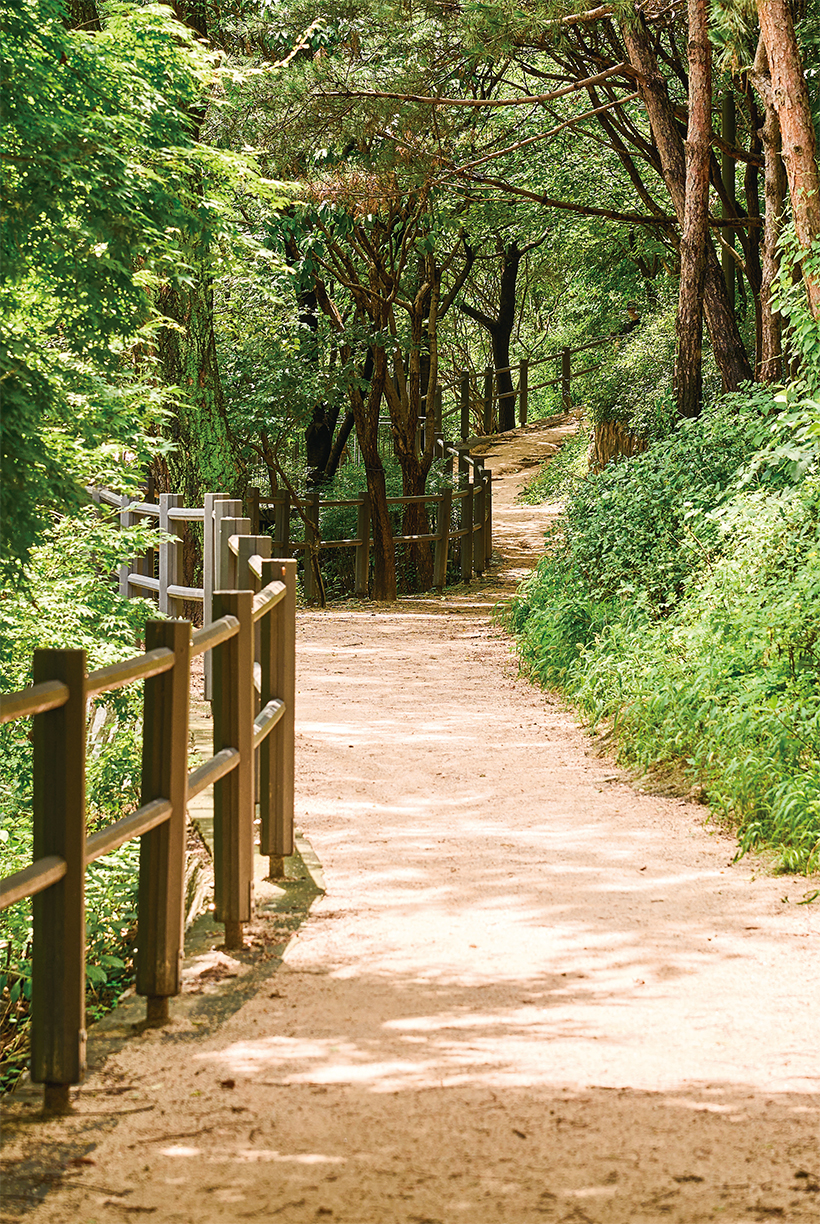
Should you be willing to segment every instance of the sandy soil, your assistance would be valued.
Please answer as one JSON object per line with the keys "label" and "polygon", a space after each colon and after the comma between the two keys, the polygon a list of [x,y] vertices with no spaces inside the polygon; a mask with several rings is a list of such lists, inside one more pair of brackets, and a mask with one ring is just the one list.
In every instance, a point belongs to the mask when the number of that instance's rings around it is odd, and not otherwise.
{"label": "sandy soil", "polygon": [[[706,824],[702,806],[638,792],[593,745],[562,706],[517,677],[509,645],[490,620],[491,606],[536,559],[551,509],[515,506],[523,463],[559,436],[535,430],[493,448],[497,557],[491,575],[446,600],[409,600],[400,608],[349,607],[299,617],[298,818],[322,862],[327,888],[285,953],[284,964],[231,1017],[200,1030],[180,1010],[168,1031],[144,1033],[110,1057],[79,1094],[74,1118],[14,1126],[9,1157],[49,1166],[58,1187],[25,1216],[32,1224],[117,1221],[139,1213],[167,1222],[282,1221],[286,1224],[497,1224],[820,1220],[820,906],[802,904],[818,881],[768,876],[759,861],[732,862],[733,840]],[[18,1199],[5,1218],[20,1218],[27,1204]]]}

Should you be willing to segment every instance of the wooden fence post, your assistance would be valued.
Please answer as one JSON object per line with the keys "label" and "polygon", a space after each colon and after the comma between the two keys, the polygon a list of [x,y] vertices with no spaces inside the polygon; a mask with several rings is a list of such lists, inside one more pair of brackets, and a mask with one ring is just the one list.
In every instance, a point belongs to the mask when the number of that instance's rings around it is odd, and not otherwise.
{"label": "wooden fence post", "polygon": [[519,365],[519,424],[522,426],[526,425],[528,413],[528,378],[529,360],[526,358],[520,360]]}
{"label": "wooden fence post", "polygon": [[182,501],[181,494],[162,493],[160,497],[160,506],[159,525],[162,532],[177,538],[164,540],[159,546],[159,612],[168,616],[176,616],[180,600],[168,596],[168,586],[180,584],[180,557],[182,545],[181,529],[169,519],[169,510],[180,506]]}
{"label": "wooden fence post", "polygon": [[472,487],[475,498],[475,505],[473,511],[474,532],[473,537],[474,546],[473,553],[473,567],[476,575],[481,577],[485,568],[485,484],[483,467],[477,464],[475,470],[475,479]]}
{"label": "wooden fence post", "polygon": [[290,555],[290,492],[286,490],[278,495],[275,504],[274,544],[277,555],[284,558]]}
{"label": "wooden fence post", "polygon": [[461,371],[460,380],[460,438],[465,443],[470,433],[470,414],[469,410],[470,384],[470,378],[469,371],[465,369]]}
{"label": "wooden fence post", "polygon": [[260,502],[260,488],[253,486],[247,488],[245,503],[246,515],[251,521],[251,535],[258,535],[260,530],[259,504]]}
{"label": "wooden fence post", "polygon": [[231,746],[241,754],[238,764],[214,785],[214,837],[215,919],[225,925],[225,948],[237,948],[243,945],[242,925],[250,920],[252,911],[254,790],[253,781],[253,728],[254,712],[252,591],[216,591],[213,598],[213,621],[230,614],[240,621],[239,632],[213,650],[213,755]]}
{"label": "wooden fence post", "polygon": [[355,593],[358,598],[367,598],[369,591],[370,550],[370,494],[365,490],[359,494],[359,503],[357,513],[357,538],[360,543],[356,546],[355,563]]}
{"label": "wooden fence post", "polygon": [[[235,501],[231,502],[226,494],[210,493],[204,495],[203,520],[203,626],[207,627],[211,622],[211,608],[213,593],[219,584],[216,577],[218,558],[219,524],[221,518],[227,514],[226,506],[234,507],[231,513],[235,515],[241,511],[241,503]],[[212,668],[211,651],[206,651],[203,662],[204,678],[204,699],[210,702],[212,695]]]}
{"label": "wooden fence post", "polygon": [[460,560],[462,581],[467,583],[472,579],[473,567],[473,486],[468,480],[461,501],[461,530],[465,533],[461,537]]}
{"label": "wooden fence post", "polygon": [[305,500],[306,511],[305,532],[305,551],[304,574],[303,578],[305,599],[310,602],[316,598],[317,588],[316,578],[314,570],[314,556],[318,560],[318,554],[316,548],[320,540],[319,518],[320,512],[320,504],[318,490],[307,494]]}
{"label": "wooden fence post", "polygon": [[485,521],[484,532],[485,556],[485,562],[489,562],[491,557],[493,544],[492,541],[493,535],[492,512],[492,472],[485,469],[484,478]]}
{"label": "wooden fence post", "polygon": [[435,546],[433,587],[442,591],[446,584],[451,512],[452,504],[452,488],[445,488],[439,498],[438,505],[437,538]]}
{"label": "wooden fence post", "polygon": [[285,597],[270,613],[261,619],[261,703],[263,707],[276,696],[284,702],[285,710],[279,721],[260,746],[259,753],[260,833],[260,853],[269,857],[269,874],[272,879],[284,878],[284,858],[293,854],[294,797],[295,632],[297,564],[296,559],[276,559],[262,562],[263,586],[274,580],[284,580],[287,590]]}
{"label": "wooden fence post", "polygon": [[483,411],[484,421],[483,426],[485,435],[490,435],[493,431],[493,394],[494,372],[491,366],[486,366],[484,373],[484,384]]}
{"label": "wooden fence post", "polygon": [[561,355],[561,382],[562,404],[564,411],[569,411],[571,407],[571,351],[569,347],[563,347]]}
{"label": "wooden fence post", "polygon": [[190,621],[153,621],[147,623],[145,634],[146,651],[165,646],[175,652],[174,668],[145,680],[142,763],[142,805],[160,797],[171,801],[173,811],[166,821],[141,836],[138,905],[138,948],[136,962],[136,993],[147,997],[147,1025],[159,1026],[168,1022],[168,999],[180,993],[180,974],[184,944],[187,769],[190,675]]}
{"label": "wooden fence post", "polygon": [[219,525],[218,553],[215,580],[218,589],[238,589],[239,585],[237,581],[237,558],[230,547],[229,540],[232,535],[241,536],[250,534],[250,520],[246,518],[232,518],[225,516],[220,518]]}
{"label": "wooden fence post", "polygon": [[85,1073],[85,910],[84,903],[85,835],[86,659],[84,650],[36,649],[33,661],[33,683],[59,679],[69,687],[69,701],[60,708],[38,715],[33,719],[34,827],[34,860],[54,854],[66,860],[66,876],[33,898],[32,996],[31,1005],[31,1079],[44,1085],[45,1112],[68,1112],[70,1084],[79,1083]]}
{"label": "wooden fence post", "polygon": [[[137,558],[126,560],[119,568],[119,594],[128,600],[131,596],[131,589],[129,579],[131,572],[136,568]],[[132,526],[136,523],[136,516],[127,509],[133,499],[124,495],[120,499],[120,512],[119,519],[121,527],[126,528]]]}

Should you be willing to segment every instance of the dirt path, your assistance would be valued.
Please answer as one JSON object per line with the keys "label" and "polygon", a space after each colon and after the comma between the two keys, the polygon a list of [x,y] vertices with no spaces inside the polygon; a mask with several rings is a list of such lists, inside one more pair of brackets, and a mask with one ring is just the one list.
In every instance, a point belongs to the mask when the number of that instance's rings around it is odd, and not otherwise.
{"label": "dirt path", "polygon": [[[107,1224],[135,1213],[186,1224],[254,1220],[300,1224],[480,1224],[681,1222],[820,1219],[820,911],[801,902],[810,881],[768,877],[750,859],[731,866],[733,842],[703,825],[703,807],[634,792],[622,771],[597,755],[564,708],[521,680],[488,611],[538,551],[548,512],[514,505],[523,473],[502,473],[545,440],[532,433],[493,454],[496,539],[503,555],[493,573],[453,599],[409,601],[401,610],[367,608],[305,612],[299,620],[298,818],[322,862],[327,886],[273,977],[230,1018],[202,1033],[187,1019],[128,1043],[81,1092],[76,1118],[41,1124],[38,1138],[70,1174],[26,1220]],[[106,1110],[123,1113],[116,1126],[93,1123]]]}

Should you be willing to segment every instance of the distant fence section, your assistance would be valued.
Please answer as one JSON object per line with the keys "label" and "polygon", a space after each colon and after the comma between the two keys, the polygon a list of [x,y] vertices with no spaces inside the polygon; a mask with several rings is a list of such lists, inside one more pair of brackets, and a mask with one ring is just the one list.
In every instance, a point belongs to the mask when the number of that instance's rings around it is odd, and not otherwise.
{"label": "distant fence section", "polygon": [[[0,910],[26,897],[33,897],[32,991],[31,1010],[31,1079],[45,1085],[46,1108],[61,1113],[68,1108],[68,1087],[82,1080],[85,1066],[85,867],[132,839],[140,837],[136,990],[147,999],[147,1023],[159,1026],[168,1019],[168,1000],[179,993],[185,901],[186,806],[190,799],[214,785],[214,855],[216,919],[225,926],[226,947],[241,946],[243,926],[252,916],[255,795],[259,803],[259,846],[277,876],[293,845],[296,561],[265,556],[252,537],[232,532],[228,540],[231,586],[221,583],[208,600],[209,624],[193,632],[188,620],[151,621],[146,625],[145,653],[87,674],[84,649],[45,649],[34,651],[32,687],[0,697],[0,723],[31,716],[33,723],[33,863],[0,882]],[[86,714],[90,700],[139,680],[144,680],[141,804],[137,810],[90,836],[85,833]],[[187,769],[191,659],[208,651],[212,656],[213,756],[193,771]]]}
{"label": "distant fence section", "polygon": [[[474,432],[476,397],[480,406],[480,433],[488,437],[497,430],[500,402],[511,397],[516,401],[518,425],[527,425],[531,393],[553,387],[560,387],[562,408],[567,411],[572,407],[572,381],[600,368],[600,363],[589,365],[582,363],[579,369],[572,358],[614,341],[614,335],[608,335],[576,347],[564,347],[551,354],[534,359],[524,358],[514,365],[502,368],[486,367],[483,372],[472,372],[467,369],[456,371],[451,378],[441,383],[437,392],[439,402],[436,407],[438,422],[458,417],[460,438],[464,441]],[[560,371],[556,376],[532,382],[532,370],[551,363],[559,363]],[[500,391],[499,374],[517,375],[517,381],[511,391]],[[446,408],[441,407],[443,392],[449,392],[450,405]]]}
{"label": "distant fence section", "polygon": [[[285,492],[263,499],[257,489],[250,489],[244,502],[221,494],[206,494],[202,508],[184,508],[178,494],[160,494],[158,503],[136,501],[99,488],[92,493],[97,502],[119,510],[121,526],[131,526],[143,518],[153,519],[164,533],[157,552],[124,562],[119,571],[119,592],[127,598],[145,594],[156,597],[160,611],[171,616],[180,615],[186,600],[203,603],[203,624],[209,624],[212,591],[233,584],[237,566],[243,564],[248,549],[255,548],[262,556],[290,557],[301,552],[306,555],[303,577],[305,599],[317,598],[316,579],[308,554],[341,548],[355,549],[355,594],[365,599],[368,595],[372,541],[369,495],[365,490],[352,499],[323,499],[316,491],[299,500]],[[445,587],[451,548],[458,545],[460,579],[465,582],[484,572],[492,551],[492,479],[481,458],[470,455],[467,446],[450,446],[439,433],[435,441],[436,454],[453,465],[456,487],[439,493],[388,499],[388,507],[423,501],[433,509],[434,530],[423,536],[394,535],[394,546],[428,540],[434,546],[433,585],[437,590]],[[191,523],[202,524],[203,587],[191,587],[180,584],[185,524]],[[347,507],[356,509],[356,537],[323,540],[320,533],[321,510],[328,507]],[[305,534],[294,539],[291,534],[292,510],[298,509]],[[229,543],[232,537],[243,537],[242,557],[235,557]],[[206,656],[206,697],[210,698],[210,665]],[[259,534],[263,520],[271,529],[270,534]]]}

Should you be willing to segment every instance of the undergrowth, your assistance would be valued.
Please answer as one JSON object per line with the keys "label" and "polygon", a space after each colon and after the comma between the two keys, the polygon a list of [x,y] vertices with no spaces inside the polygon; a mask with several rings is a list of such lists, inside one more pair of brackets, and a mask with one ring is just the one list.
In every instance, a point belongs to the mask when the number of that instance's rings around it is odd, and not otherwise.
{"label": "undergrowth", "polygon": [[530,482],[525,486],[519,498],[522,502],[535,505],[563,498],[575,488],[588,467],[587,453],[591,437],[591,429],[587,420],[581,420],[576,433],[566,440],[551,460],[540,466]]}
{"label": "undergrowth", "polygon": [[593,724],[610,723],[622,758],[647,770],[667,766],[704,785],[713,814],[739,830],[739,855],[753,848],[772,847],[779,870],[809,873],[820,868],[820,407],[797,388],[778,393],[760,387],[716,400],[696,422],[684,422],[645,453],[578,480],[569,498],[564,522],[548,543],[548,552],[506,612],[507,623],[516,636],[523,668],[540,683],[565,692]]}
{"label": "undergrowth", "polygon": [[[3,691],[15,691],[31,682],[31,652],[38,647],[85,647],[88,670],[134,655],[143,636],[145,621],[158,613],[148,601],[121,599],[112,581],[100,575],[110,575],[124,556],[137,554],[156,543],[156,534],[143,526],[116,531],[91,509],[56,521],[44,544],[33,553],[27,589],[4,592],[0,598],[0,681]],[[133,980],[133,967],[139,846],[132,841],[89,866],[86,873],[87,1013],[91,1021],[105,1012]],[[137,684],[96,699],[87,717],[87,829],[90,834],[138,806],[141,765],[142,684]],[[0,1091],[13,1088],[28,1062],[32,902],[26,899],[0,912]],[[22,719],[0,726],[0,875],[9,875],[33,861],[31,719]]]}

